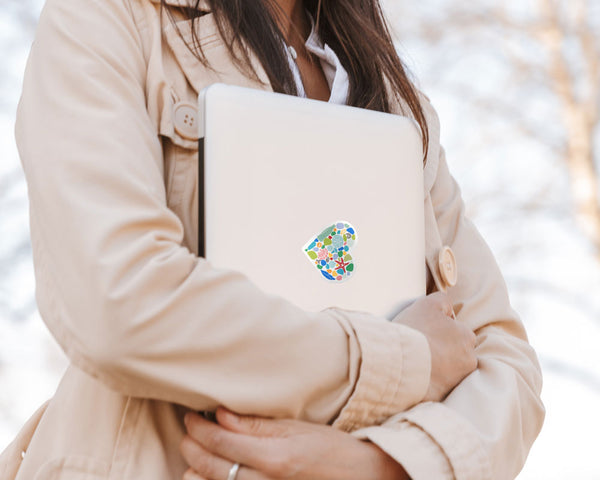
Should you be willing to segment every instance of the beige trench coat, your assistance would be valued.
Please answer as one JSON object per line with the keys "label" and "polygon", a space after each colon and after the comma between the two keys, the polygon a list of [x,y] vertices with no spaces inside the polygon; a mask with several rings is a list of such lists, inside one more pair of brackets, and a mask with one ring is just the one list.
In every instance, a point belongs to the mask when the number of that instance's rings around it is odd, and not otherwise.
{"label": "beige trench coat", "polygon": [[[426,338],[419,332],[368,314],[333,308],[310,314],[263,292],[238,272],[217,269],[197,256],[197,141],[176,112],[194,106],[198,90],[216,81],[264,89],[270,87],[248,78],[233,65],[210,13],[198,21],[201,42],[215,71],[206,69],[191,54],[167,20],[161,32],[159,0],[47,0],[28,62],[17,118],[16,137],[29,188],[31,236],[36,277],[36,296],[41,316],[71,361],[54,397],[40,408],[0,457],[0,480],[180,479],[186,467],[177,449],[184,432],[182,417],[187,410],[211,409],[221,404],[239,412],[333,423],[336,427],[371,440],[404,465],[414,479],[512,479],[520,469],[543,421],[540,368],[519,318],[509,303],[505,284],[490,249],[465,215],[459,188],[451,176],[440,144],[438,116],[425,95],[422,100],[429,124],[431,143],[424,173],[427,291],[446,290],[454,302],[465,304],[457,317],[477,333],[479,367],[441,403],[421,403],[429,383],[430,354]],[[178,29],[190,39],[190,22],[179,18]],[[253,58],[264,81],[265,73]],[[186,0],[170,0],[172,6]]]}

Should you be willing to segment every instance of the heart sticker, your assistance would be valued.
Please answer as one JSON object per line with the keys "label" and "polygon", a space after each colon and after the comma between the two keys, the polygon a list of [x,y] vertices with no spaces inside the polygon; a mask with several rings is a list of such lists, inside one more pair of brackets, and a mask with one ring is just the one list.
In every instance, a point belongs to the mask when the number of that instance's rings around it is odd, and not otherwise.
{"label": "heart sticker", "polygon": [[358,240],[356,229],[348,222],[344,221],[338,221],[324,229],[321,233],[311,238],[303,247],[303,251],[311,262],[324,278],[335,283],[340,283],[349,279],[353,274],[355,270],[355,264],[350,252]]}

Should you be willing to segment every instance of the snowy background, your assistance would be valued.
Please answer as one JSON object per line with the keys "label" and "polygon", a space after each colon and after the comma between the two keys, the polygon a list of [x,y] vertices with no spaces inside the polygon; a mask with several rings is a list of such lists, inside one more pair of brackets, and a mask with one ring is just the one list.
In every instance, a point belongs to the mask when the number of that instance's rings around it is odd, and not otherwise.
{"label": "snowy background", "polygon": [[[461,185],[469,216],[473,219],[494,252],[507,281],[512,301],[525,322],[531,342],[538,351],[544,372],[543,399],[547,409],[546,422],[519,480],[550,480],[557,479],[600,480],[599,448],[600,412],[600,258],[599,247],[578,215],[564,145],[568,145],[569,135],[560,101],[550,87],[553,70],[544,70],[544,62],[552,63],[538,41],[553,37],[528,28],[540,19],[552,19],[546,8],[557,7],[566,33],[560,46],[572,72],[581,98],[600,86],[600,78],[585,62],[585,56],[569,30],[568,17],[586,6],[586,0],[538,1],[505,0],[500,8],[486,1],[430,0],[415,2],[388,0],[384,3],[395,30],[401,55],[440,114],[443,141],[452,173]],[[66,365],[66,359],[44,327],[35,307],[33,270],[29,240],[27,190],[13,139],[14,118],[24,66],[41,4],[40,0],[2,0],[0,7],[0,46],[3,57],[0,74],[0,451],[7,445],[30,414],[52,394]],[[600,1],[590,0],[584,17],[597,27],[600,20]],[[596,173],[600,156],[600,129],[596,123],[593,132]],[[600,59],[600,37],[585,38],[595,44]],[[582,80],[588,72],[593,77],[588,86]]]}

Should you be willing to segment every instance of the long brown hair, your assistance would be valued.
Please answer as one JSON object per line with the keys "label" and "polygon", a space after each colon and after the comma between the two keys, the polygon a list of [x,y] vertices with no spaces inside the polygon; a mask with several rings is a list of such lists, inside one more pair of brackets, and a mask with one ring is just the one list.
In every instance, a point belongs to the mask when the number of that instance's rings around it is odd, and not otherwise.
{"label": "long brown hair", "polygon": [[[425,162],[429,141],[427,123],[415,88],[407,74],[407,70],[397,53],[393,43],[388,25],[378,0],[303,0],[305,7],[316,20],[316,28],[319,35],[337,54],[349,77],[348,105],[390,113],[391,103],[386,90],[386,81],[390,83],[394,94],[405,101],[423,133],[423,149]],[[275,0],[206,0],[220,33],[233,59],[240,68],[254,79],[259,80],[257,72],[250,63],[250,51],[255,53],[267,75],[274,91],[294,95],[299,94],[280,39],[285,38],[279,26],[278,16],[283,13]],[[189,6],[180,8],[185,18],[192,20],[192,43],[185,43],[200,62],[209,67],[201,47],[195,22],[204,13],[200,8],[200,0],[188,0]],[[173,12],[167,8],[171,21],[175,22]],[[165,0],[161,0],[161,8],[167,7]]]}

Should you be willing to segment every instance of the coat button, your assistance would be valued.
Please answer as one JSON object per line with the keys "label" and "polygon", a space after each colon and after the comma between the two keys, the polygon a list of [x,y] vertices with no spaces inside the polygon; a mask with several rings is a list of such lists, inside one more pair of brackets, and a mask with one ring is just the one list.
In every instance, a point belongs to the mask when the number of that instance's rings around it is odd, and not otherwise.
{"label": "coat button", "polygon": [[178,102],[173,108],[173,115],[175,131],[182,137],[189,140],[198,140],[199,136],[197,117],[197,107],[191,103],[185,102]]}
{"label": "coat button", "polygon": [[458,276],[456,261],[454,254],[452,250],[449,246],[444,246],[439,253],[438,263],[441,277],[447,287],[451,287],[456,285]]}

